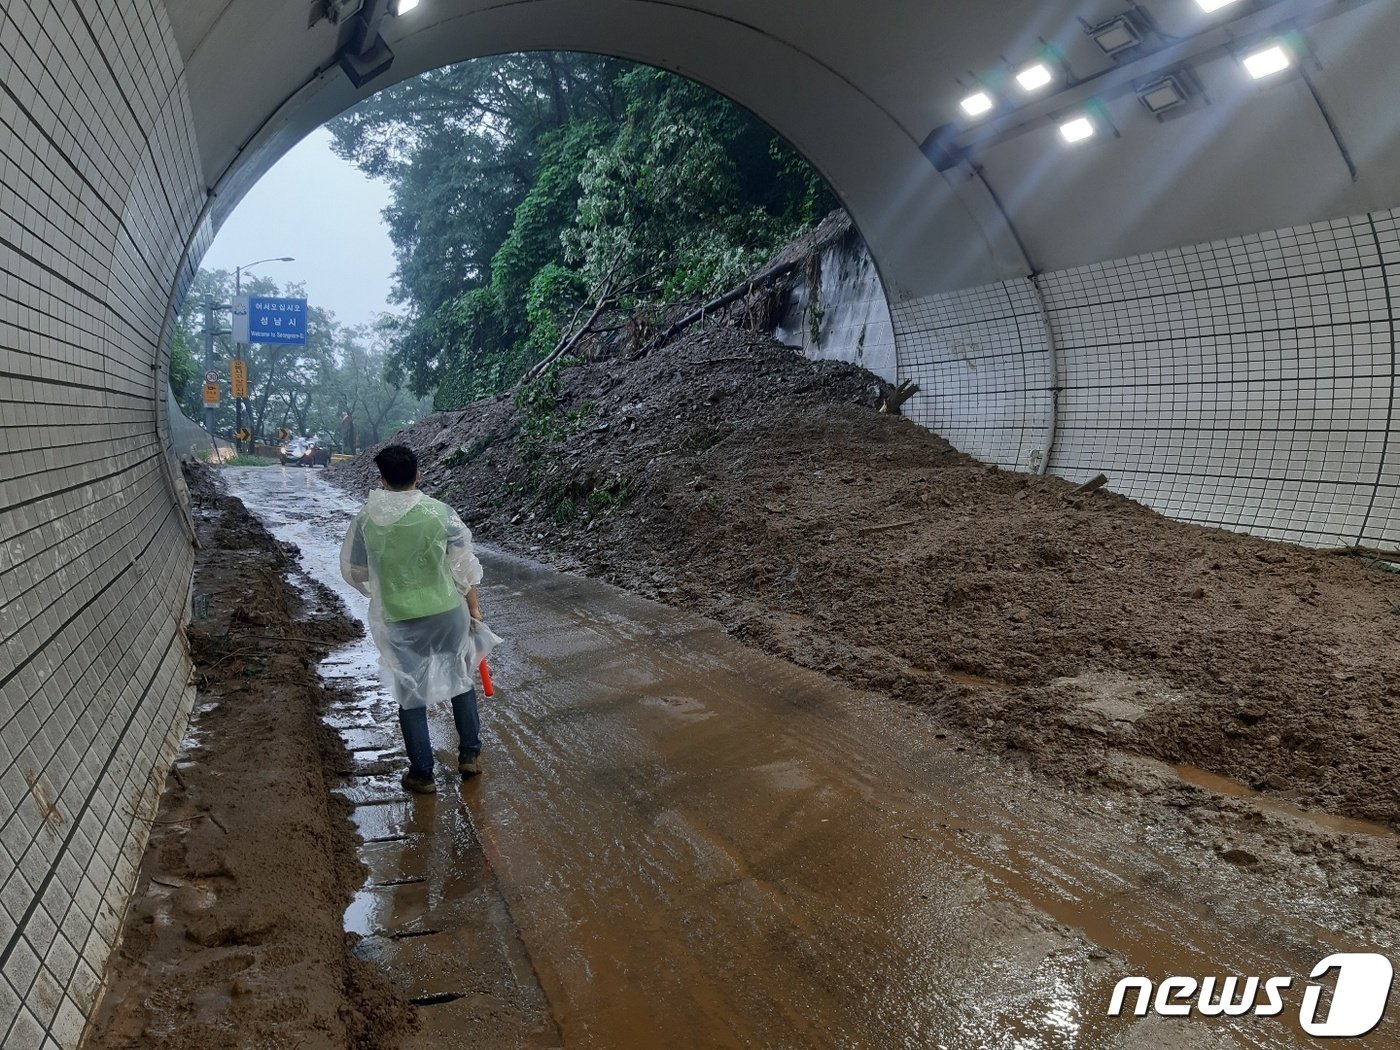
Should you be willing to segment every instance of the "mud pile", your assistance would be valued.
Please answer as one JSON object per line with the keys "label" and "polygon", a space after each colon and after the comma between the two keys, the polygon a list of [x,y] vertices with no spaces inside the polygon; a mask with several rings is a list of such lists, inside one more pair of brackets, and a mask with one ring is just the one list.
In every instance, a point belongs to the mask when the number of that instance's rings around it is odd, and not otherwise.
{"label": "mud pile", "polygon": [[[459,507],[479,538],[713,617],[749,644],[920,707],[983,745],[1068,780],[1111,781],[1113,748],[1195,766],[1301,804],[1400,826],[1400,655],[1391,643],[1400,624],[1400,578],[1344,557],[1173,522],[1107,490],[1081,497],[1059,479],[1007,473],[973,460],[907,420],[876,414],[883,382],[852,365],[809,361],[765,337],[725,328],[687,336],[637,361],[601,361],[567,368],[518,399],[503,396],[426,419],[395,437],[419,451],[427,490]],[[342,484],[363,491],[377,480],[369,455],[332,470]]]}
{"label": "mud pile", "polygon": [[198,676],[198,704],[187,744],[165,784],[118,951],[109,964],[107,989],[84,1044],[92,1050],[219,1050],[257,1046],[371,1050],[395,1046],[415,1024],[413,1008],[394,993],[371,965],[352,956],[353,939],[343,932],[343,911],[364,877],[346,804],[329,794],[328,774],[350,764],[341,742],[318,718],[326,701],[314,665],[330,648],[359,634],[331,595],[310,585],[304,600],[284,578],[294,562],[236,500],[220,493],[206,468],[189,474],[200,543],[194,584],[196,616],[187,633]]}

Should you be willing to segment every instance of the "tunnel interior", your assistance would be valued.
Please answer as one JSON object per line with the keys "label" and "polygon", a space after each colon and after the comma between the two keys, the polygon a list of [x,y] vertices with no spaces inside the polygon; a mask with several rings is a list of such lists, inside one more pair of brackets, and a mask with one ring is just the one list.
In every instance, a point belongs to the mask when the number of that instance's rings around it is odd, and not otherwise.
{"label": "tunnel interior", "polygon": [[[615,54],[687,75],[743,103],[791,141],[827,178],[866,239],[889,301],[896,373],[922,385],[909,413],[965,451],[1004,467],[1081,479],[1103,470],[1117,490],[1177,518],[1315,546],[1393,547],[1400,538],[1400,454],[1392,440],[1400,235],[1400,69],[1388,47],[1400,34],[1400,7],[1385,0],[1297,0],[1229,5],[1207,15],[1194,0],[1152,0],[1137,49],[1109,55],[1088,31],[1123,13],[1108,1],[919,6],[891,0],[862,5],[638,0],[425,3],[375,23],[393,63],[358,85],[346,72],[354,20],[267,0],[197,5],[145,0],[17,0],[0,9],[0,247],[0,638],[0,799],[0,1044],[76,1047],[113,945],[163,775],[180,743],[193,694],[182,626],[189,614],[192,529],[171,447],[166,352],[175,313],[217,228],[259,176],[308,131],[387,84],[468,57],[542,48]],[[1152,114],[1138,92],[1171,76],[1184,97],[1178,112]],[[1281,41],[1289,68],[1255,82],[1240,61]],[[1017,95],[1016,71],[1042,60],[1051,79],[1041,95]],[[959,102],[982,91],[997,105],[983,121],[966,119]],[[1095,133],[1069,145],[1056,129],[1082,116]]]}

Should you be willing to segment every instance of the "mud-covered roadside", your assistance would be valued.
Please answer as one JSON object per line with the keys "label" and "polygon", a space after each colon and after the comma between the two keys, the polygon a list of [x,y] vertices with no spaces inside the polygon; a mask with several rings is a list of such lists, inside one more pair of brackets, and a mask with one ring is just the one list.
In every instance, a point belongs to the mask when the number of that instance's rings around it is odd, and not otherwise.
{"label": "mud-covered roadside", "polygon": [[[881,381],[854,366],[808,360],[762,336],[713,328],[635,361],[605,360],[569,368],[519,406],[508,395],[428,418],[396,437],[420,451],[427,489],[456,505],[483,539],[714,617],[742,639],[796,662],[918,705],[994,751],[1073,781],[1122,785],[1115,750],[1199,767],[1292,802],[1400,827],[1400,654],[1391,643],[1400,624],[1400,577],[1354,559],[1173,522],[1107,490],[1080,497],[1061,479],[1006,473],[980,463],[907,420],[877,414]],[[353,491],[374,484],[369,455],[331,471]]]}
{"label": "mud-covered roadside", "polygon": [[371,966],[351,955],[353,939],[342,930],[345,907],[364,879],[347,804],[331,795],[327,778],[350,764],[341,741],[318,717],[327,702],[315,664],[334,646],[359,634],[331,594],[310,586],[305,600],[285,578],[295,563],[238,501],[222,493],[208,470],[189,474],[200,545],[194,586],[197,617],[187,630],[200,690],[187,744],[167,779],[118,951],[110,963],[106,992],[83,1044],[90,1050],[218,1050],[253,1047],[389,1050],[416,1024],[413,1011]]}

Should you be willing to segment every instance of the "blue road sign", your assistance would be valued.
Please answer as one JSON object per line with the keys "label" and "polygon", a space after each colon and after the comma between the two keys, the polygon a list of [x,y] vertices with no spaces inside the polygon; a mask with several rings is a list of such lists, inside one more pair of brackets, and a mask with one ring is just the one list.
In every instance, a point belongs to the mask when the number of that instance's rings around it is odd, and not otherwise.
{"label": "blue road sign", "polygon": [[239,304],[234,305],[234,332],[236,341],[254,343],[304,344],[306,339],[307,300],[302,298],[247,296],[247,335],[243,337]]}

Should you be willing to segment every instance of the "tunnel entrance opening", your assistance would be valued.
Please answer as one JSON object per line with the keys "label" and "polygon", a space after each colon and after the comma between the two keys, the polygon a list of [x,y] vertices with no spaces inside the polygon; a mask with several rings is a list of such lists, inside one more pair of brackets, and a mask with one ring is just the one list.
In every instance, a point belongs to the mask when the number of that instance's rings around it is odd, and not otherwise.
{"label": "tunnel entrance opening", "polygon": [[[830,181],[869,242],[890,298],[902,372],[924,381],[910,413],[964,450],[1003,467],[1084,480],[1106,470],[1114,488],[1174,517],[1310,545],[1393,545],[1393,489],[1383,453],[1356,472],[1356,447],[1342,432],[1388,432],[1388,414],[1376,410],[1358,424],[1357,400],[1388,405],[1393,369],[1385,355],[1345,364],[1347,333],[1333,325],[1317,350],[1306,339],[1329,324],[1298,313],[1299,289],[1345,285],[1347,301],[1360,301],[1389,249],[1393,128],[1368,128],[1359,100],[1392,70],[1361,41],[1382,38],[1388,13],[1379,2],[1295,13],[1291,73],[1273,84],[1303,85],[1309,93],[1259,89],[1220,40],[1231,34],[1283,32],[1289,11],[1234,9],[1204,21],[1194,4],[1162,1],[1151,40],[1132,51],[1134,77],[1189,66],[1193,105],[1160,122],[1123,86],[1134,82],[1067,8],[1040,7],[1017,29],[996,19],[940,24],[918,66],[1024,50],[1032,27],[1058,47],[1066,67],[1049,70],[1051,92],[980,127],[944,124],[965,92],[950,85],[946,100],[919,89],[899,98],[875,70],[877,50],[813,46],[832,27],[818,20],[804,33],[706,6],[614,3],[584,21],[553,2],[440,12],[423,7],[377,24],[395,57],[387,72],[353,90],[280,76],[286,92],[266,91],[276,115],[220,160],[219,196],[208,209],[215,222],[289,142],[384,82],[469,55],[543,46],[622,55],[684,73],[742,103],[790,139]],[[1099,105],[1095,122],[1115,129],[1111,157],[1101,134],[1091,148],[1059,152],[1042,142],[1048,114],[1085,102]],[[172,28],[198,61],[232,28],[215,14],[184,14]],[[1308,409],[1265,411],[1237,435],[1235,404],[1274,400]],[[931,163],[928,143],[950,126],[958,164]],[[1349,380],[1342,395],[1315,390],[1311,375],[1341,371]],[[1199,192],[1185,193],[1167,176],[1188,164]],[[1320,79],[1308,59],[1342,55]],[[1281,496],[1261,499],[1250,493],[1276,479]],[[946,17],[930,11],[916,18],[923,30]],[[1067,217],[1101,214],[1114,221],[1078,222]],[[1296,374],[1286,359],[1306,343]],[[1310,433],[1307,456],[1291,434]],[[1351,214],[1340,242],[1335,216]],[[1184,246],[1225,235],[1223,244]]]}
{"label": "tunnel entrance opening", "polygon": [[[201,270],[187,294],[171,339],[175,394],[189,416],[211,415],[215,431],[231,442],[245,415],[253,440],[269,444],[271,433],[316,434],[338,452],[354,453],[425,410],[412,399],[431,396],[440,410],[513,389],[563,355],[631,354],[696,322],[745,313],[752,328],[773,331],[819,356],[855,360],[895,378],[894,335],[883,288],[864,244],[844,217],[812,230],[837,204],[833,192],[784,139],[752,114],[696,83],[650,67],[601,56],[547,52],[497,56],[435,70],[386,89],[336,118],[295,154],[294,165],[247,209],[235,212],[212,252],[222,261],[265,252],[269,237],[290,246],[303,228],[336,240],[333,265],[324,248],[301,244],[296,265],[241,274],[242,291],[278,295],[271,271],[298,274],[287,294],[311,294],[310,337],[304,346],[262,344],[239,350],[227,328],[206,339],[205,303],[233,303],[236,270]],[[362,264],[381,273],[394,268],[392,296],[399,307],[375,312],[333,287],[331,275],[364,285],[340,260],[358,247],[324,218],[343,207],[323,189],[347,177],[375,179],[385,217]],[[202,372],[220,372],[234,355],[246,356],[247,398],[202,408]],[[377,377],[386,371],[405,392],[398,402]],[[338,223],[350,231],[364,222],[341,210]],[[364,286],[369,299],[383,303],[390,293]],[[327,311],[334,301],[350,318]]]}

